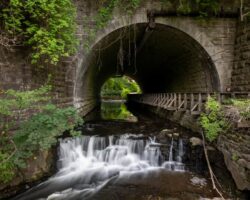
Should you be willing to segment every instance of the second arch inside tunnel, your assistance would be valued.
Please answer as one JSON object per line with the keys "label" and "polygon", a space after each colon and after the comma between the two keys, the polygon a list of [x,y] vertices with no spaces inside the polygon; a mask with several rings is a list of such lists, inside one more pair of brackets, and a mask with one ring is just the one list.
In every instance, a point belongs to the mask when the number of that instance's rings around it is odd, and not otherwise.
{"label": "second arch inside tunnel", "polygon": [[161,24],[157,24],[151,29],[147,23],[140,23],[120,28],[110,33],[96,43],[92,48],[88,56],[84,65],[84,72],[78,80],[82,83],[77,96],[85,98],[91,98],[100,99],[100,95],[101,87],[108,78],[113,77],[117,77],[125,75],[134,79],[140,86],[143,93],[185,92],[214,92],[220,90],[220,83],[216,69],[209,55],[201,45],[189,35],[175,28]]}

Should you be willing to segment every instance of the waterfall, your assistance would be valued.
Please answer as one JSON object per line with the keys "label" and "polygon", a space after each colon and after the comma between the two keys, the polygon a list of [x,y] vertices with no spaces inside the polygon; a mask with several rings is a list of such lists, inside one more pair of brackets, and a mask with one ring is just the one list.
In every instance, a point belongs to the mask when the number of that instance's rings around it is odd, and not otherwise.
{"label": "waterfall", "polygon": [[183,154],[183,142],[179,140],[178,159],[174,162],[173,149],[174,140],[172,139],[170,145],[168,161],[164,162],[164,156],[162,155],[161,148],[162,144],[156,142],[156,138],[151,138],[141,135],[123,134],[125,135],[105,136],[84,136],[77,138],[68,138],[60,141],[59,149],[58,172],[51,178],[17,198],[19,200],[51,199],[55,200],[86,199],[86,195],[91,195],[109,182],[124,176],[129,176],[129,173],[147,173],[148,170],[156,170],[161,169],[175,171],[183,171],[185,166],[181,162],[181,158]]}
{"label": "waterfall", "polygon": [[173,160],[173,139],[172,137],[171,142],[169,153],[169,162],[172,162]]}
{"label": "waterfall", "polygon": [[169,157],[168,161],[164,162],[162,165],[165,169],[169,170],[178,171],[185,171],[185,167],[183,163],[182,162],[182,158],[184,154],[183,149],[183,142],[181,138],[178,141],[178,149],[176,159],[176,161],[173,160],[173,150],[174,140],[172,137],[169,150]]}
{"label": "waterfall", "polygon": [[183,145],[183,141],[180,137],[178,145],[178,154],[176,160],[181,163],[182,163],[182,158],[184,154]]}

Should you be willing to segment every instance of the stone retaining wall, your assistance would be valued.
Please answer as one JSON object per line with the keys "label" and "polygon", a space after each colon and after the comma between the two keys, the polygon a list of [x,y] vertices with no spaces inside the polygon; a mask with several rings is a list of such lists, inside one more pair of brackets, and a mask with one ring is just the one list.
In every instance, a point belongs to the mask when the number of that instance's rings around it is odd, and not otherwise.
{"label": "stone retaining wall", "polygon": [[236,32],[235,51],[235,59],[232,74],[232,90],[235,91],[250,91],[250,21],[244,21],[246,22],[238,23],[237,34]]}

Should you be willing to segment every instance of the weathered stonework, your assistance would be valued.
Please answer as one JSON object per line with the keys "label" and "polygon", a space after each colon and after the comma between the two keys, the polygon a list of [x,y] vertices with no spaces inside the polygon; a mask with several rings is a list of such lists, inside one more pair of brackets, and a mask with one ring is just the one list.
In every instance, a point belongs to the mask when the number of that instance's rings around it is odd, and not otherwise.
{"label": "weathered stonework", "polygon": [[239,21],[236,35],[235,48],[235,59],[232,74],[232,89],[235,91],[250,91],[250,21],[246,21],[241,23]]}
{"label": "weathered stonework", "polygon": [[[147,69],[143,75],[139,73],[134,76],[132,71],[127,73],[134,78],[149,91],[148,86],[150,83],[155,82],[156,86],[163,87],[163,79],[176,78],[166,85],[166,90],[171,91],[175,90],[182,91],[205,91],[215,89],[221,91],[225,91],[227,87],[231,87],[231,79],[235,87],[233,88],[242,90],[249,89],[249,84],[248,80],[249,73],[247,60],[243,63],[237,64],[237,66],[245,65],[242,69],[236,70],[236,65],[234,65],[234,74],[231,78],[231,74],[234,58],[234,45],[237,19],[233,18],[215,18],[203,21],[197,19],[193,17],[165,16],[155,18],[155,23],[163,28],[162,33],[153,37],[160,40],[167,40],[166,44],[161,42],[163,46],[155,52],[147,51],[151,47],[146,45],[145,49],[141,51],[143,56],[140,60],[138,57],[138,68],[142,67],[147,63],[153,67]],[[57,67],[53,66],[46,66],[42,69],[38,69],[30,65],[27,49],[19,48],[13,51],[7,53],[3,47],[0,47],[0,88],[5,89],[12,88],[16,89],[29,88],[34,88],[45,82],[48,74],[52,74],[53,78],[53,95],[58,103],[64,105],[73,105],[78,108],[85,114],[92,110],[98,104],[100,88],[104,81],[115,73],[111,68],[118,65],[105,60],[113,60],[107,55],[102,56],[104,66],[99,70],[97,65],[98,55],[95,50],[88,52],[83,47],[86,42],[88,37],[88,29],[92,31],[95,27],[94,17],[98,11],[98,7],[94,1],[88,0],[74,0],[77,7],[77,16],[78,28],[77,35],[80,40],[80,45],[77,53],[70,57],[62,60]],[[147,10],[155,10],[168,11],[168,9],[161,5],[159,1],[147,0],[137,9],[132,18],[128,17],[127,14],[118,9],[115,9],[112,20],[101,30],[97,32],[94,39],[89,45],[94,49],[100,45],[106,46],[110,44],[109,36],[115,32],[124,29],[130,25],[135,26],[148,23]],[[166,60],[175,50],[170,46],[165,48],[169,40],[172,45],[179,45],[176,51],[180,51],[180,55],[174,59]],[[176,75],[171,75],[173,68],[169,71],[162,71],[159,69],[177,65],[184,70]],[[151,63],[150,56],[154,54],[154,59],[165,61],[162,65],[158,60],[156,64],[158,67]],[[237,10],[235,6],[231,7],[225,4],[226,11],[234,13]],[[116,63],[117,50],[110,51]],[[244,58],[249,55],[246,50],[242,55]],[[244,38],[249,39],[249,33],[244,35]],[[211,82],[216,82],[216,87],[211,86]],[[245,44],[240,50],[248,48]],[[237,39],[237,46],[242,45]],[[239,73],[245,75],[238,76]]]}
{"label": "weathered stonework", "polygon": [[[236,185],[239,190],[243,190],[250,191],[250,147],[249,140],[250,142],[249,130],[240,129],[236,129],[232,128],[226,133],[218,136],[217,143],[213,145],[217,149],[222,153],[224,158],[225,166],[230,173]],[[200,123],[199,124],[200,116],[198,115],[193,115],[188,111],[185,112],[181,111],[174,111],[168,110],[154,106],[147,105],[129,101],[128,105],[132,108],[151,112],[165,119],[169,120],[197,133],[202,133],[202,129]],[[209,162],[214,161],[216,165],[220,165],[215,160],[216,156],[211,156],[212,158]],[[223,163],[223,159],[219,161]]]}
{"label": "weathered stonework", "polygon": [[237,131],[237,132],[230,133],[220,136],[218,140],[217,145],[219,149],[223,154],[225,163],[233,178],[236,184],[238,189],[243,190],[250,190],[250,147],[249,143],[250,139],[250,136],[245,133],[246,132],[241,132]]}
{"label": "weathered stonework", "polygon": [[[201,67],[215,68],[217,78],[215,78],[219,84],[218,91],[224,91],[231,86],[231,74],[234,57],[234,44],[237,18],[217,18],[201,21],[191,17],[174,17],[168,16],[164,17],[155,17],[155,23],[165,27],[169,27],[176,31],[176,36],[168,41],[175,40],[182,44],[183,35],[178,36],[178,31],[185,34],[184,47],[192,49],[198,54],[195,59],[195,53],[188,52],[186,56],[183,54],[170,64],[174,65],[182,62],[182,66],[187,68],[183,73],[182,78],[178,77],[179,79],[172,82],[172,87],[165,90],[171,91],[175,90],[182,91],[206,91],[210,86],[208,80],[204,85],[204,79],[212,79],[209,73]],[[76,76],[74,88],[74,105],[80,108],[85,105],[91,104],[88,110],[91,110],[97,102],[93,100],[98,98],[100,88],[104,80],[115,73],[109,68],[115,65],[114,62],[102,61],[102,73],[107,74],[102,76],[98,74],[99,69],[97,65],[98,55],[98,48],[105,47],[114,42],[116,38],[108,37],[116,31],[122,30],[125,27],[148,23],[147,10],[165,10],[158,1],[144,1],[142,6],[136,10],[134,16],[130,18],[118,9],[114,10],[113,18],[104,29],[97,32],[95,39],[91,42],[90,46],[95,49],[94,53],[91,57],[83,48],[79,52],[78,63],[76,69]],[[81,2],[79,8],[82,17],[79,21],[80,24],[84,24],[83,18],[89,20],[93,19],[97,11],[96,6],[94,2],[85,3]],[[159,72],[160,76],[146,80],[140,85],[147,87],[147,83],[154,82],[158,79],[169,78],[166,74]],[[139,61],[138,65],[148,62],[149,54],[145,55],[145,61]],[[113,51],[110,55],[116,58],[118,49]],[[138,77],[131,75],[140,84],[141,78],[139,74]],[[94,29],[94,22],[88,22],[90,29]],[[82,32],[83,38],[83,44],[88,32]],[[158,59],[163,59],[168,56],[160,55]],[[153,70],[146,72],[150,75],[154,75]],[[109,60],[106,56],[99,56],[103,59],[105,57]],[[167,55],[167,50],[162,49]],[[84,11],[88,7],[88,12]],[[206,63],[213,63],[211,65]],[[160,82],[158,85],[162,85]]]}
{"label": "weathered stonework", "polygon": [[[176,73],[179,77],[173,77],[172,71],[160,71],[161,68],[167,67],[166,63],[160,65],[160,63],[156,71],[153,64],[147,72],[133,76],[133,72],[129,72],[132,77],[140,81],[141,76],[152,76],[152,79],[145,79],[140,83],[146,88],[155,81],[157,87],[162,87],[161,82],[157,82],[159,79],[164,80],[170,77],[177,78],[165,89],[169,91],[206,91],[209,89],[214,89],[209,79],[213,79],[211,74],[207,74],[212,71],[215,73],[215,78],[218,83],[218,90],[224,92],[226,88],[231,87],[233,91],[250,91],[250,26],[249,22],[237,25],[237,19],[220,17],[209,19],[202,21],[193,17],[169,16],[155,17],[155,24],[165,28],[160,35],[161,39],[165,39],[164,43],[158,40],[162,45],[158,52],[147,51],[140,61],[142,71],[144,71],[144,65],[150,64],[150,59],[153,54],[157,60],[164,60],[169,55],[177,55],[180,50],[179,56],[167,63],[172,66],[171,70],[175,69],[175,65],[185,69],[180,73]],[[147,0],[136,11],[132,18],[129,17],[118,9],[115,10],[112,19],[104,29],[98,31],[93,41],[89,44],[91,48],[89,52],[83,47],[87,40],[88,36],[87,26],[91,30],[95,29],[94,17],[98,9],[94,0],[74,0],[77,7],[77,18],[78,28],[77,35],[80,40],[80,45],[77,53],[69,58],[65,58],[56,66],[46,66],[43,68],[38,68],[31,65],[28,57],[29,51],[24,48],[18,48],[7,51],[4,46],[0,46],[0,90],[15,89],[28,89],[35,88],[46,82],[48,75],[52,74],[53,95],[57,103],[61,105],[73,105],[81,110],[83,115],[91,111],[98,104],[100,88],[104,81],[110,76],[116,75],[111,68],[117,65],[109,61],[114,57],[116,62],[117,48],[103,54],[107,60],[106,65],[99,70],[96,62],[98,59],[98,51],[92,50],[100,45],[104,48],[113,42],[114,38],[110,37],[114,32],[128,28],[128,26],[139,26],[139,24],[148,25],[147,10],[161,10],[167,9],[157,0]],[[193,123],[195,119],[189,118],[188,113],[182,114],[176,112],[172,119],[195,131],[199,130],[198,125]],[[169,54],[175,50],[170,46],[167,48],[164,47],[171,42],[178,45],[177,54]],[[235,14],[238,9],[228,4],[224,9]],[[249,188],[244,179],[239,180],[240,188]],[[238,165],[244,166],[244,161],[239,160]],[[182,49],[187,50],[186,55]],[[152,49],[149,45],[146,49]],[[245,171],[242,167],[240,172]],[[155,37],[157,42],[158,37]],[[156,72],[155,77],[153,72]]]}

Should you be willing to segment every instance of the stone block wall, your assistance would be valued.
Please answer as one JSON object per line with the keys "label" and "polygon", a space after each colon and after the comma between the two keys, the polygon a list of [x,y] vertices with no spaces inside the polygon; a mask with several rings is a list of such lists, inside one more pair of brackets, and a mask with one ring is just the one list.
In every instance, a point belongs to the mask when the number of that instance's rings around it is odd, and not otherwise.
{"label": "stone block wall", "polygon": [[[86,24],[87,22],[90,29],[95,27],[94,17],[98,9],[96,1],[88,0],[74,0],[77,7],[77,16],[78,30],[77,35],[80,39],[80,46],[78,51],[75,55],[60,62],[57,67],[53,66],[46,66],[43,68],[35,68],[31,66],[29,61],[28,50],[20,48],[10,52],[6,52],[4,47],[0,46],[0,90],[13,89],[30,89],[35,88],[46,82],[48,74],[52,74],[53,78],[53,95],[58,103],[64,105],[72,105],[90,111],[96,104],[96,96],[93,95],[94,85],[99,80],[87,81],[93,78],[89,74],[87,55],[83,47],[88,34]],[[244,25],[238,30],[235,50],[236,56],[232,80],[231,77],[231,72],[233,59],[235,24],[236,19],[232,18],[216,18],[208,22],[202,23],[194,18],[190,17],[162,17],[156,18],[156,23],[171,27],[185,33],[198,42],[210,56],[216,67],[220,78],[223,91],[226,87],[231,85],[230,80],[233,82],[233,89],[243,91],[250,90],[249,78],[249,36],[249,23]],[[104,29],[98,32],[94,41],[88,45],[92,46],[98,43],[101,39],[117,29],[127,26],[131,24],[148,23],[147,14],[147,10],[154,9],[161,9],[159,1],[147,0],[136,12],[133,18],[128,20],[126,16],[118,10],[115,10],[113,18]],[[174,82],[172,88],[180,90],[188,90],[182,85],[192,85],[192,90],[197,91],[203,91],[207,88],[211,88],[211,85],[205,85],[204,79],[211,79],[208,74],[201,71],[203,64],[208,61],[204,61],[189,69],[189,71],[184,71],[182,82]],[[183,65],[193,66],[193,63],[183,63]],[[189,74],[189,76],[184,75]]]}
{"label": "stone block wall", "polygon": [[11,49],[7,49],[0,45],[0,91],[4,91],[10,89],[21,90],[25,90],[34,89],[39,87],[47,82],[49,74],[52,76],[50,85],[51,84],[53,88],[52,92],[52,96],[55,98],[55,102],[61,105],[69,104],[73,104],[73,84],[74,84],[71,67],[67,65],[63,62],[59,64],[61,66],[45,66],[41,67],[37,66],[31,66],[29,59],[29,53],[27,49],[23,47],[19,48]]}
{"label": "stone block wall", "polygon": [[246,21],[241,23],[239,22],[236,35],[235,48],[235,59],[232,74],[232,90],[235,91],[241,91],[239,92],[246,91],[250,92],[250,21]]}
{"label": "stone block wall", "polygon": [[172,83],[167,86],[167,91],[176,92],[208,92],[213,91],[213,87],[211,81],[211,76],[209,70],[208,70],[206,65],[203,64],[206,63],[202,60],[199,60],[198,56],[193,54],[194,55],[183,56],[179,58],[176,62],[171,65],[176,66],[181,66],[181,71],[179,72],[179,76],[174,78]]}

